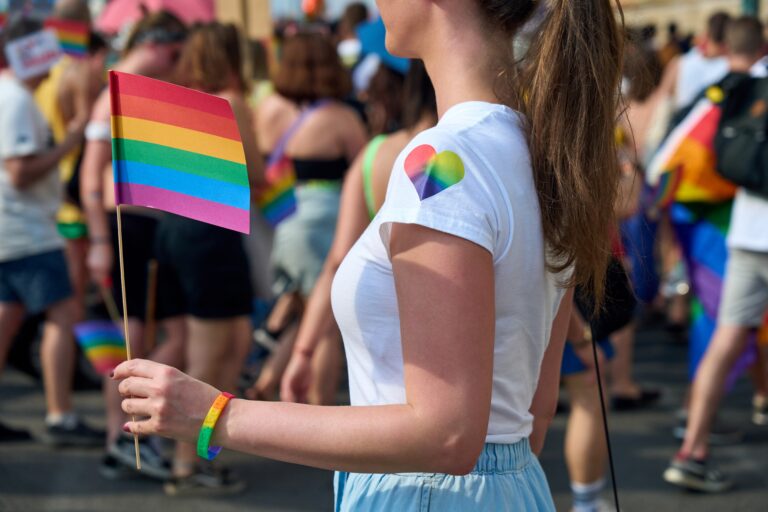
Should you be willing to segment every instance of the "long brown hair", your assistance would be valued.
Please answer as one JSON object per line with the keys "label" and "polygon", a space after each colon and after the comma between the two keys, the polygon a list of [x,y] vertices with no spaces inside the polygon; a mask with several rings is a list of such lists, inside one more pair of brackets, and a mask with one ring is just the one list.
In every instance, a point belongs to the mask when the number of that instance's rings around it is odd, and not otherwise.
{"label": "long brown hair", "polygon": [[[610,255],[610,242],[615,221],[614,206],[619,174],[614,130],[618,114],[623,45],[623,34],[611,0],[550,0],[541,27],[533,32],[528,50],[521,60],[513,59],[500,73],[499,96],[526,116],[530,154],[542,217],[543,232],[548,251],[548,268],[556,273],[573,267],[573,273],[566,285],[581,285],[600,302],[604,294],[604,278]],[[512,37],[531,16],[541,0],[477,0],[491,26]]]}
{"label": "long brown hair", "polygon": [[242,71],[241,44],[239,31],[235,25],[212,22],[193,27],[182,50],[176,70],[176,79],[179,84],[211,93],[219,92],[233,85],[244,93],[248,90]]}

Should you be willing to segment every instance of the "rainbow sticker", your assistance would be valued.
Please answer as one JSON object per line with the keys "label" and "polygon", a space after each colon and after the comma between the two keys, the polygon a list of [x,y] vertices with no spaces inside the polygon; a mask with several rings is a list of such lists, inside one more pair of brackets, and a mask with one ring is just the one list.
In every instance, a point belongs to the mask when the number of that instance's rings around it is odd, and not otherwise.
{"label": "rainbow sticker", "polygon": [[426,144],[415,147],[406,158],[404,165],[405,171],[412,182],[421,200],[427,199],[460,182],[464,177],[465,171],[463,162],[457,154],[451,151],[443,151],[439,153],[431,146]]}

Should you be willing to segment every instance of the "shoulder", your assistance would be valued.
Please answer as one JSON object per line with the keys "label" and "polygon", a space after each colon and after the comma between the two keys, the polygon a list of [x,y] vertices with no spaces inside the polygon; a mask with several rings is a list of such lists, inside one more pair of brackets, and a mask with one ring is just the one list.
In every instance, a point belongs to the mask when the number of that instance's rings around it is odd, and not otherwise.
{"label": "shoulder", "polygon": [[332,101],[316,111],[315,115],[316,119],[325,123],[331,123],[336,127],[342,130],[345,130],[362,125],[362,121],[357,111],[347,104],[340,101]]}

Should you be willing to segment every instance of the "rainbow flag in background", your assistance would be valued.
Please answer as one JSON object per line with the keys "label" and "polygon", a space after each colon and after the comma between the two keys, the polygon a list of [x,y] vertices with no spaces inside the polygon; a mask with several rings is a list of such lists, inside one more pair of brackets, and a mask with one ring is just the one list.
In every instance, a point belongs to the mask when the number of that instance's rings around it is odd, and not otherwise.
{"label": "rainbow flag in background", "polygon": [[127,359],[127,354],[122,331],[110,321],[98,320],[78,324],[74,329],[76,338],[87,358],[95,370],[101,375],[107,375],[118,365]]}
{"label": "rainbow flag in background", "polygon": [[265,186],[257,192],[256,201],[263,216],[273,228],[297,211],[297,202],[295,194],[296,177],[291,159],[283,156],[275,161],[269,160],[265,174]]}
{"label": "rainbow flag in background", "polygon": [[237,124],[228,101],[215,96],[149,78],[113,71],[109,71],[109,80],[112,108],[112,150],[116,200],[117,204],[139,205],[162,210],[247,234],[250,227],[250,191],[245,158]]}
{"label": "rainbow flag in background", "polygon": [[661,208],[667,207],[674,201],[686,203],[716,203],[729,200],[735,196],[736,186],[721,177],[716,170],[716,156],[714,148],[714,139],[722,112],[720,105],[707,98],[702,98],[691,111],[669,134],[650,163],[646,175],[648,183],[655,188],[654,206]]}
{"label": "rainbow flag in background", "polygon": [[64,53],[73,57],[81,58],[87,55],[90,36],[90,29],[88,24],[80,22],[54,18],[50,18],[44,21],[45,28],[54,30],[62,50]]}

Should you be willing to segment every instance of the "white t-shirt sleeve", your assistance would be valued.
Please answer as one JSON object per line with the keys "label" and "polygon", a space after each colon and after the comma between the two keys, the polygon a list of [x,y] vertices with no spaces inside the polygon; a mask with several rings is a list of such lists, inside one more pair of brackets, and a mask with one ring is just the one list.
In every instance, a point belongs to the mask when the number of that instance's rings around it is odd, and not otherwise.
{"label": "white t-shirt sleeve", "polygon": [[47,141],[42,139],[35,123],[36,106],[31,99],[19,95],[17,100],[6,103],[0,116],[0,157],[4,159],[29,156],[44,151],[47,146]]}
{"label": "white t-shirt sleeve", "polygon": [[388,251],[392,223],[416,224],[465,239],[484,248],[497,258],[501,246],[499,232],[499,201],[491,175],[492,171],[473,152],[462,147],[460,139],[442,130],[432,128],[418,135],[399,156],[394,165],[385,202],[379,214],[381,239]]}

